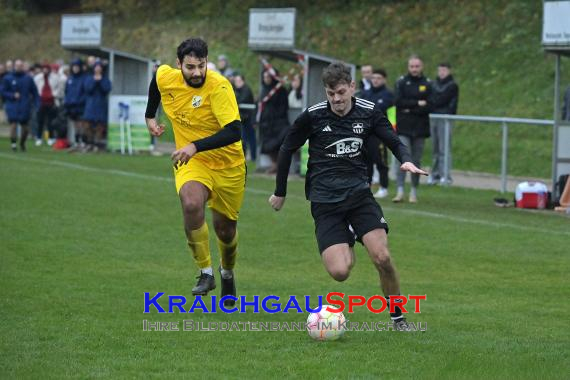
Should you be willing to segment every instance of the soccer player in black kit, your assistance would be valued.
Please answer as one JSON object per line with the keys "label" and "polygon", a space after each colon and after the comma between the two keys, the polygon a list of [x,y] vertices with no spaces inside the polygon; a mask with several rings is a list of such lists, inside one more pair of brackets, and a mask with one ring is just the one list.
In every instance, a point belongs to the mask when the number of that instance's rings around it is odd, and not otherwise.
{"label": "soccer player in black kit", "polygon": [[[388,301],[390,295],[400,295],[399,279],[387,246],[388,227],[380,206],[373,197],[370,188],[364,147],[367,136],[374,134],[384,142],[402,164],[400,170],[425,175],[429,174],[412,164],[409,151],[394,133],[389,121],[374,103],[354,97],[355,86],[348,67],[341,63],[332,63],[323,71],[322,78],[328,100],[309,107],[298,117],[282,145],[279,154],[275,193],[268,199],[271,206],[278,212],[285,203],[287,180],[292,154],[309,139],[309,158],[305,189],[307,198],[311,203],[311,211],[315,224],[316,236],[324,267],[337,282],[346,280],[354,263],[353,247],[356,239],[362,242],[379,273],[382,290]],[[397,330],[409,330],[401,310],[397,306],[394,314],[390,314]]]}

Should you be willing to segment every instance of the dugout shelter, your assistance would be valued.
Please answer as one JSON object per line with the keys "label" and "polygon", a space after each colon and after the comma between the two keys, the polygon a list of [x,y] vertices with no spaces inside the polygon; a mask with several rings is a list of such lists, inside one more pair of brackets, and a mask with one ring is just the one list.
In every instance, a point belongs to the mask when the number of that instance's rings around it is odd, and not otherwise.
{"label": "dugout shelter", "polygon": [[101,14],[74,14],[62,15],[61,24],[61,47],[75,54],[85,56],[93,56],[109,62],[106,73],[112,84],[112,90],[109,96],[108,115],[108,132],[107,147],[111,150],[119,150],[124,153],[150,149],[150,140],[144,118],[147,100],[148,86],[152,78],[154,63],[153,59],[102,46],[102,36],[103,18]]}
{"label": "dugout shelter", "polygon": [[[558,177],[565,174],[570,174],[570,120],[562,120],[561,107],[561,58],[570,58],[570,1],[567,0],[563,1],[543,1],[543,17],[542,46],[546,52],[555,55],[554,103],[553,122],[554,120],[553,135],[553,143],[552,176],[553,187],[552,191],[553,197],[559,192],[557,188]],[[559,199],[552,199],[556,201]]]}
{"label": "dugout shelter", "polygon": [[[272,62],[276,59],[292,62],[298,65],[303,77],[303,91],[302,108],[295,108],[289,109],[289,118],[290,124],[305,109],[313,104],[326,100],[321,78],[322,71],[331,63],[341,61],[350,67],[352,77],[356,81],[356,65],[339,59],[295,48],[295,30],[296,8],[251,8],[249,12],[249,20],[248,43],[249,48],[260,56],[260,75],[267,66],[267,62]],[[300,174],[305,173],[308,156],[307,145],[301,151]],[[258,167],[266,167],[269,163],[268,158],[258,154]]]}

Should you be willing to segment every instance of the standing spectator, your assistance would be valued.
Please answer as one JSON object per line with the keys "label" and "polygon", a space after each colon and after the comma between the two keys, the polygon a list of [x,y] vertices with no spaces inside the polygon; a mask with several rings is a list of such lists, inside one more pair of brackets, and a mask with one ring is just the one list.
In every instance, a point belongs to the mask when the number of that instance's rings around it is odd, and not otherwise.
{"label": "standing spectator", "polygon": [[[43,66],[42,65],[38,63],[34,63],[33,65],[26,64],[24,65],[25,71],[29,73],[29,75],[33,78],[41,73],[42,73]],[[27,70],[26,68],[27,66]]]}
{"label": "standing spectator", "polygon": [[[389,169],[388,164],[388,156],[387,147],[379,138],[372,134],[367,141],[366,147],[368,154],[368,172],[370,183],[372,182],[374,163],[377,167],[379,172],[380,189],[373,195],[377,198],[384,198],[389,194],[387,189],[389,184],[388,173]],[[371,78],[371,88],[362,93],[362,98],[370,101],[376,104],[386,116],[387,110],[394,105],[394,94],[386,87],[387,74],[385,70],[381,69],[374,69]]]}
{"label": "standing spectator", "polygon": [[104,146],[103,138],[105,133],[105,129],[107,121],[108,109],[107,99],[112,87],[109,79],[103,74],[103,64],[97,60],[94,66],[92,75],[87,75],[84,82],[85,98],[85,107],[83,119],[89,123],[89,127],[87,127],[88,141],[88,150],[92,149],[96,151]]}
{"label": "standing spectator", "polygon": [[361,74],[362,78],[359,83],[359,89],[361,92],[370,89],[371,85],[371,79],[373,71],[373,67],[369,64],[366,64],[361,67]]}
{"label": "standing spectator", "polygon": [[88,56],[86,60],[86,68],[85,72],[91,75],[93,74],[94,67],[97,62],[100,62],[97,57],[93,56]]}
{"label": "standing spectator", "polygon": [[[4,108],[3,99],[1,95],[0,98],[0,124],[2,124],[6,122],[5,115],[3,109]],[[6,72],[6,68],[4,64],[0,63],[0,87],[2,86],[2,82],[4,77],[9,73]]]}
{"label": "standing spectator", "polygon": [[219,71],[215,63],[213,62],[208,62],[207,65],[207,70],[210,70],[215,72],[219,72]]}
{"label": "standing spectator", "polygon": [[281,144],[289,129],[288,112],[288,97],[287,92],[278,80],[278,74],[275,70],[274,76],[268,70],[265,70],[262,75],[263,81],[260,95],[259,110],[259,127],[261,142],[261,152],[270,156],[272,162],[271,166],[267,171],[268,175],[276,173],[277,167],[277,157]]}
{"label": "standing spectator", "polygon": [[7,73],[6,68],[4,64],[0,63],[0,83],[1,81],[6,74],[7,76]]}
{"label": "standing spectator", "polygon": [[[458,105],[459,89],[451,73],[451,64],[443,62],[438,65],[438,76],[435,82],[433,82],[433,114],[456,114]],[[433,148],[432,154],[433,160],[431,174],[428,180],[428,184],[436,184],[440,182],[443,184],[451,184],[452,180],[450,175],[451,167],[451,128],[449,130],[449,153],[447,158],[448,178],[444,178],[445,142],[445,121],[440,119],[435,119],[431,125],[431,133]],[[450,128],[452,122],[449,120]]]}
{"label": "standing spectator", "polygon": [[35,71],[36,67],[37,66],[33,65],[28,61],[23,61],[23,70],[24,72],[28,72],[32,70],[34,70],[34,75],[38,73],[40,71]]}
{"label": "standing spectator", "polygon": [[303,106],[302,78],[300,74],[295,74],[291,82],[291,88],[288,97],[288,102],[289,108],[296,108],[301,109]]}
{"label": "standing spectator", "polygon": [[34,81],[40,96],[40,105],[37,116],[38,122],[36,138],[36,146],[40,146],[42,143],[44,127],[47,126],[48,134],[48,145],[54,145],[56,135],[53,122],[57,115],[56,100],[56,96],[59,92],[60,81],[56,73],[53,72],[49,64],[44,64],[42,67],[42,72],[38,74],[34,77]]}
{"label": "standing spectator", "polygon": [[[239,108],[240,116],[243,128],[242,129],[242,142],[244,153],[247,158],[247,153],[249,149],[249,159],[255,161],[256,157],[257,144],[256,141],[255,130],[253,127],[253,110]],[[246,84],[244,76],[239,73],[235,73],[234,77],[234,89],[238,106],[239,107],[243,104],[254,104],[254,97],[251,88]]]}
{"label": "standing spectator", "polygon": [[564,96],[563,106],[562,111],[562,120],[566,121],[570,121],[570,85],[569,85],[566,90]]}
{"label": "standing spectator", "polygon": [[[412,55],[408,61],[408,73],[399,78],[395,86],[395,96],[396,114],[398,134],[401,140],[408,148],[411,151],[413,164],[420,168],[420,163],[423,152],[425,139],[430,136],[430,127],[429,114],[431,110],[431,102],[432,90],[431,81],[423,75],[423,61],[416,55]],[[397,203],[403,201],[404,197],[404,186],[406,173],[400,170],[397,175],[397,194],[393,201]],[[411,188],[409,198],[410,203],[417,203],[417,188],[419,184],[419,175],[415,174],[411,174]]]}
{"label": "standing spectator", "polygon": [[5,64],[6,73],[9,74],[13,72],[14,70],[14,65],[12,60],[7,60]]}
{"label": "standing spectator", "polygon": [[10,131],[11,147],[13,151],[17,151],[17,125],[19,124],[21,128],[20,145],[21,152],[26,150],[25,142],[28,134],[28,125],[32,110],[39,105],[39,97],[37,89],[32,78],[26,74],[24,70],[23,61],[19,59],[14,62],[14,71],[3,78],[1,87],[2,97],[5,103],[5,109],[10,127]]}
{"label": "standing spectator", "polygon": [[52,70],[57,74],[58,82],[59,80],[58,90],[55,94],[56,113],[56,117],[54,121],[54,126],[56,134],[56,141],[54,145],[54,149],[64,149],[68,147],[69,143],[67,137],[67,117],[64,106],[65,90],[67,79],[69,72],[69,67],[61,63],[52,64]]}
{"label": "standing spectator", "polygon": [[[29,122],[30,132],[33,136],[37,136],[38,132],[38,113],[39,107],[32,107],[31,114]],[[27,65],[28,69],[25,69],[25,71],[29,77],[33,80],[36,76],[42,72],[42,65],[38,63],[33,63],[30,68],[30,65],[24,62],[24,69]]]}
{"label": "standing spectator", "polygon": [[[152,134],[150,134],[150,144],[149,149],[152,154],[160,154],[159,152],[155,153],[156,145],[157,141],[157,137]],[[156,75],[157,71],[161,64],[161,60],[154,60],[153,62],[152,73],[154,80],[156,80]],[[163,110],[161,105],[158,106],[155,117],[159,120],[161,119],[161,115]]]}
{"label": "standing spectator", "polygon": [[76,59],[71,62],[71,72],[66,82],[65,91],[64,105],[69,121],[69,127],[68,136],[73,148],[77,148],[80,149],[84,147],[85,140],[84,139],[84,123],[82,119],[85,106],[85,95],[83,85],[84,85],[85,75],[83,71],[83,64],[80,59]]}
{"label": "standing spectator", "polygon": [[65,93],[65,87],[67,80],[67,76],[66,71],[69,71],[67,66],[56,64],[52,64],[52,70],[57,76],[58,82],[59,80],[58,90],[55,94],[56,104],[58,107],[62,107],[63,105]]}
{"label": "standing spectator", "polygon": [[235,72],[234,72],[233,68],[230,67],[229,62],[227,56],[222,54],[218,56],[218,59],[217,68],[220,73],[221,74],[230,80],[230,83],[232,80]]}

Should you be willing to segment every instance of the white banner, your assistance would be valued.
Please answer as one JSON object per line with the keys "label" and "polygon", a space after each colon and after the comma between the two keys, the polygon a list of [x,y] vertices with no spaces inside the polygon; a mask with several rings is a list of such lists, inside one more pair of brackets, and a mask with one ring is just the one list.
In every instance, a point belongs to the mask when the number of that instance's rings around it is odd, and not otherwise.
{"label": "white banner", "polygon": [[62,15],[61,24],[61,46],[66,47],[101,46],[102,30],[102,14],[79,14],[77,15]]}
{"label": "white banner", "polygon": [[295,28],[296,8],[281,8],[283,9],[269,8],[265,9],[261,8],[251,8],[249,15],[249,28],[248,43],[249,47],[258,48],[293,48],[295,41]]}
{"label": "white banner", "polygon": [[543,45],[553,45],[557,46],[570,47],[570,1],[545,1],[544,4],[543,29],[543,34],[542,41]]}

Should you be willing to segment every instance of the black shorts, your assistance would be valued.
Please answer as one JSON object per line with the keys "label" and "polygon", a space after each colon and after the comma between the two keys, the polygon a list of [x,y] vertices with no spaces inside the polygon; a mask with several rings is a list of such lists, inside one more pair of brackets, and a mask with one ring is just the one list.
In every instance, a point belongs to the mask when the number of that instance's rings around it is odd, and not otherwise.
{"label": "black shorts", "polygon": [[[382,210],[379,204],[377,203],[369,189],[367,189],[353,194],[346,199],[342,201],[334,203],[311,203],[311,211],[315,224],[315,232],[320,253],[330,246],[337,244],[346,243],[350,246],[354,246],[356,240],[360,241],[365,234],[375,229],[383,229],[388,233],[389,228],[384,218]],[[351,226],[354,232],[352,232],[349,226]]]}

